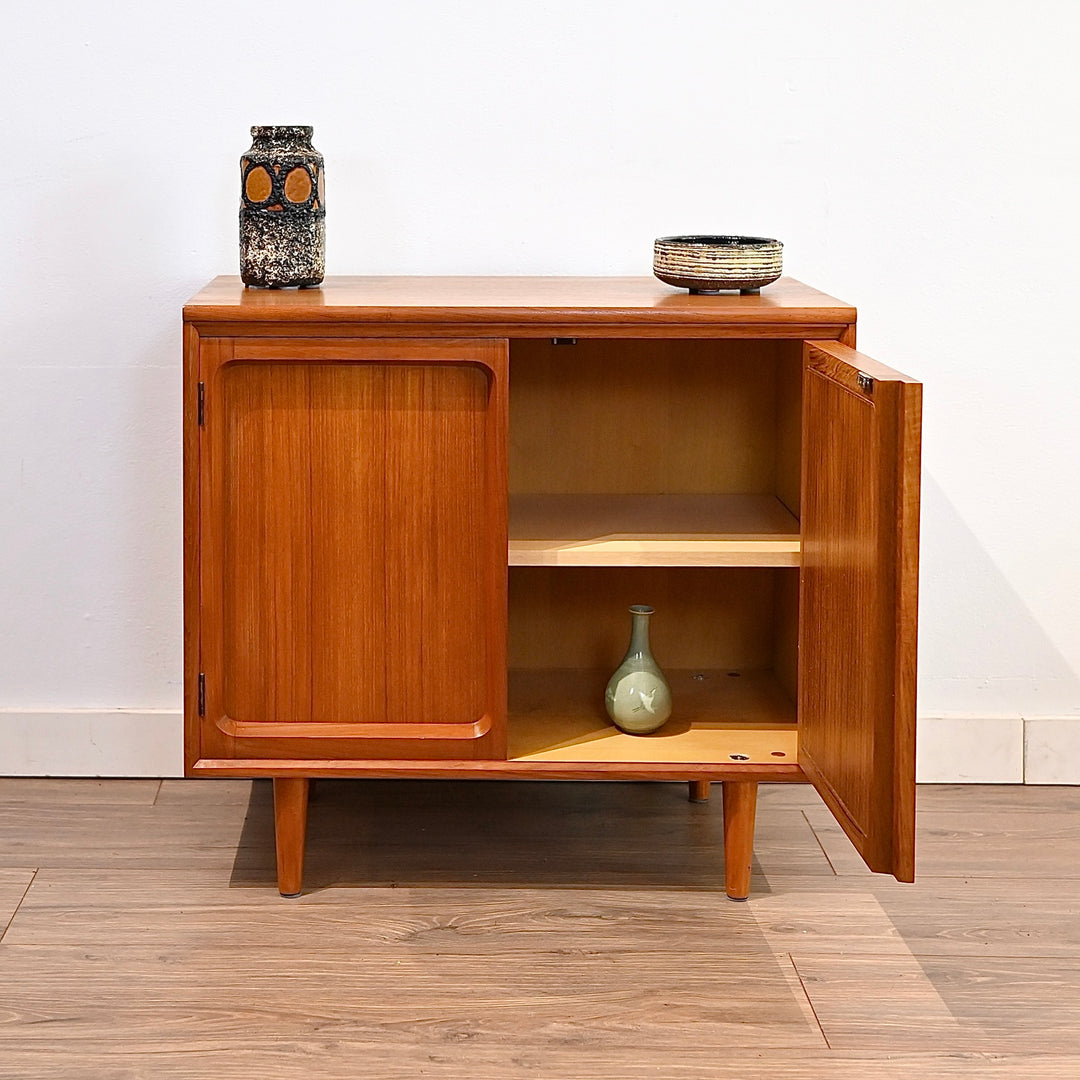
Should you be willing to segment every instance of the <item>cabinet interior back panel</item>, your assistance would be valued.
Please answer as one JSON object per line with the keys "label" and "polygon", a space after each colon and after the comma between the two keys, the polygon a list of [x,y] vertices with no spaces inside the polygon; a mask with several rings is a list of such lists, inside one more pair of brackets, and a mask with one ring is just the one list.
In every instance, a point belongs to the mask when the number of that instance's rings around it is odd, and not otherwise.
{"label": "cabinet interior back panel", "polygon": [[474,540],[484,530],[487,375],[467,364],[286,363],[228,364],[222,380],[226,451],[223,470],[225,708],[236,721],[320,723],[473,723],[483,714],[486,661],[484,623],[486,550]]}
{"label": "cabinet interior back panel", "polygon": [[790,476],[778,483],[778,424],[798,424],[797,407],[791,405],[792,388],[778,389],[779,376],[799,376],[788,341],[579,339],[575,345],[554,345],[547,339],[511,341],[510,366],[510,491],[521,494],[667,493],[785,493],[798,486],[798,428],[787,436],[782,467]]}
{"label": "cabinet interior back panel", "polygon": [[630,628],[629,605],[645,603],[655,606],[650,627],[652,649],[660,667],[774,671],[793,699],[798,571],[793,568],[673,568],[511,567],[509,575],[509,664],[511,668],[580,668],[613,672],[626,651]]}

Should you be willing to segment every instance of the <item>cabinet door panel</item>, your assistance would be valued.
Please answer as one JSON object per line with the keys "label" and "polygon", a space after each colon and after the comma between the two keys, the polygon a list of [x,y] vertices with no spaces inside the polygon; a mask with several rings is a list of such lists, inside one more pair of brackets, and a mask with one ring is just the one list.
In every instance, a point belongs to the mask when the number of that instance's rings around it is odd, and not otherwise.
{"label": "cabinet door panel", "polygon": [[206,463],[203,508],[203,649],[206,690],[205,742],[221,755],[221,732],[233,742],[225,749],[237,756],[306,757],[409,757],[499,756],[504,753],[505,579],[505,348],[499,343],[369,343],[241,343],[207,373]]}
{"label": "cabinet door panel", "polygon": [[310,486],[298,480],[310,471],[311,453],[307,407],[309,389],[308,372],[298,365],[227,365],[221,383],[220,411],[225,424],[225,466],[220,473],[224,531],[223,589],[224,692],[226,713],[233,718],[309,723],[311,716],[312,503]]}
{"label": "cabinet door panel", "polygon": [[800,591],[799,755],[801,765],[870,868],[910,882],[914,873],[914,763],[918,522],[921,407],[921,385],[836,342],[808,342],[804,352],[802,536]]}
{"label": "cabinet door panel", "polygon": [[432,367],[415,366],[387,369],[385,528],[394,541],[385,547],[385,568],[388,649],[402,664],[400,679],[408,693],[390,691],[387,698],[388,720],[407,724],[411,715],[447,718],[459,723],[470,723],[484,712],[483,678],[469,679],[466,674],[477,669],[477,643],[483,641],[485,628],[484,580],[488,572],[475,541],[484,534],[483,462],[486,379],[477,368],[459,367],[452,377]]}
{"label": "cabinet door panel", "polygon": [[381,640],[386,634],[391,615],[385,597],[387,546],[384,503],[386,452],[386,366],[370,364],[322,364],[310,366],[310,457],[312,584],[311,657],[312,723],[371,723],[383,718],[388,702],[386,662],[380,662]]}

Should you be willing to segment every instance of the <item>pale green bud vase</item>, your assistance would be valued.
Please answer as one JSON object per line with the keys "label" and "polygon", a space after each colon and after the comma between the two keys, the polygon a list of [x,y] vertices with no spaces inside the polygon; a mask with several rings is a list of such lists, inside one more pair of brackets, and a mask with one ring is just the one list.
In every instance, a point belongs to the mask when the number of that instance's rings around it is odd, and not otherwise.
{"label": "pale green bud vase", "polygon": [[626,733],[642,735],[656,731],[668,720],[672,709],[670,688],[662,672],[652,656],[649,640],[649,620],[655,609],[646,605],[634,605],[629,608],[632,618],[632,630],[629,648],[622,662],[610,679],[606,689],[605,702],[608,714],[616,726]]}

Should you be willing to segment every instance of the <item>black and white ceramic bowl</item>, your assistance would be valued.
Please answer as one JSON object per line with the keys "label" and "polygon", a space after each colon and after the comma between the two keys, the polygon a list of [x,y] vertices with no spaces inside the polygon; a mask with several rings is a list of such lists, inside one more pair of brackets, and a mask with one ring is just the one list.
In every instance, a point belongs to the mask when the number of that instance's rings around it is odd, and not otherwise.
{"label": "black and white ceramic bowl", "polygon": [[665,283],[698,294],[712,294],[727,290],[738,290],[743,293],[755,293],[781,276],[783,245],[778,240],[759,237],[721,235],[689,235],[664,237],[655,240],[653,268],[655,276]]}

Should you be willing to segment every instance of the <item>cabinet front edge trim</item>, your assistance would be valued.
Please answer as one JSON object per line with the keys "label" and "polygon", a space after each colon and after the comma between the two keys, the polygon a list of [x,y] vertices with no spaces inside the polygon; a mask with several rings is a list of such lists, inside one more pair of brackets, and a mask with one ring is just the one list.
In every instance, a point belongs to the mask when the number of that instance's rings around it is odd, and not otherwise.
{"label": "cabinet front edge trim", "polygon": [[326,778],[501,779],[509,778],[563,780],[625,780],[682,781],[690,779],[801,783],[809,782],[799,764],[639,763],[523,761],[519,760],[383,760],[367,761],[232,759],[202,759],[194,762],[187,775],[217,775],[238,778],[292,777]]}
{"label": "cabinet front edge trim", "polygon": [[622,339],[735,339],[756,338],[802,340],[844,340],[849,331],[850,323],[677,323],[593,322],[537,323],[533,322],[503,323],[415,323],[348,321],[333,323],[242,322],[208,319],[204,316],[185,321],[204,337],[242,338],[281,337],[285,329],[290,338],[399,338],[456,338],[491,339],[564,337]]}

